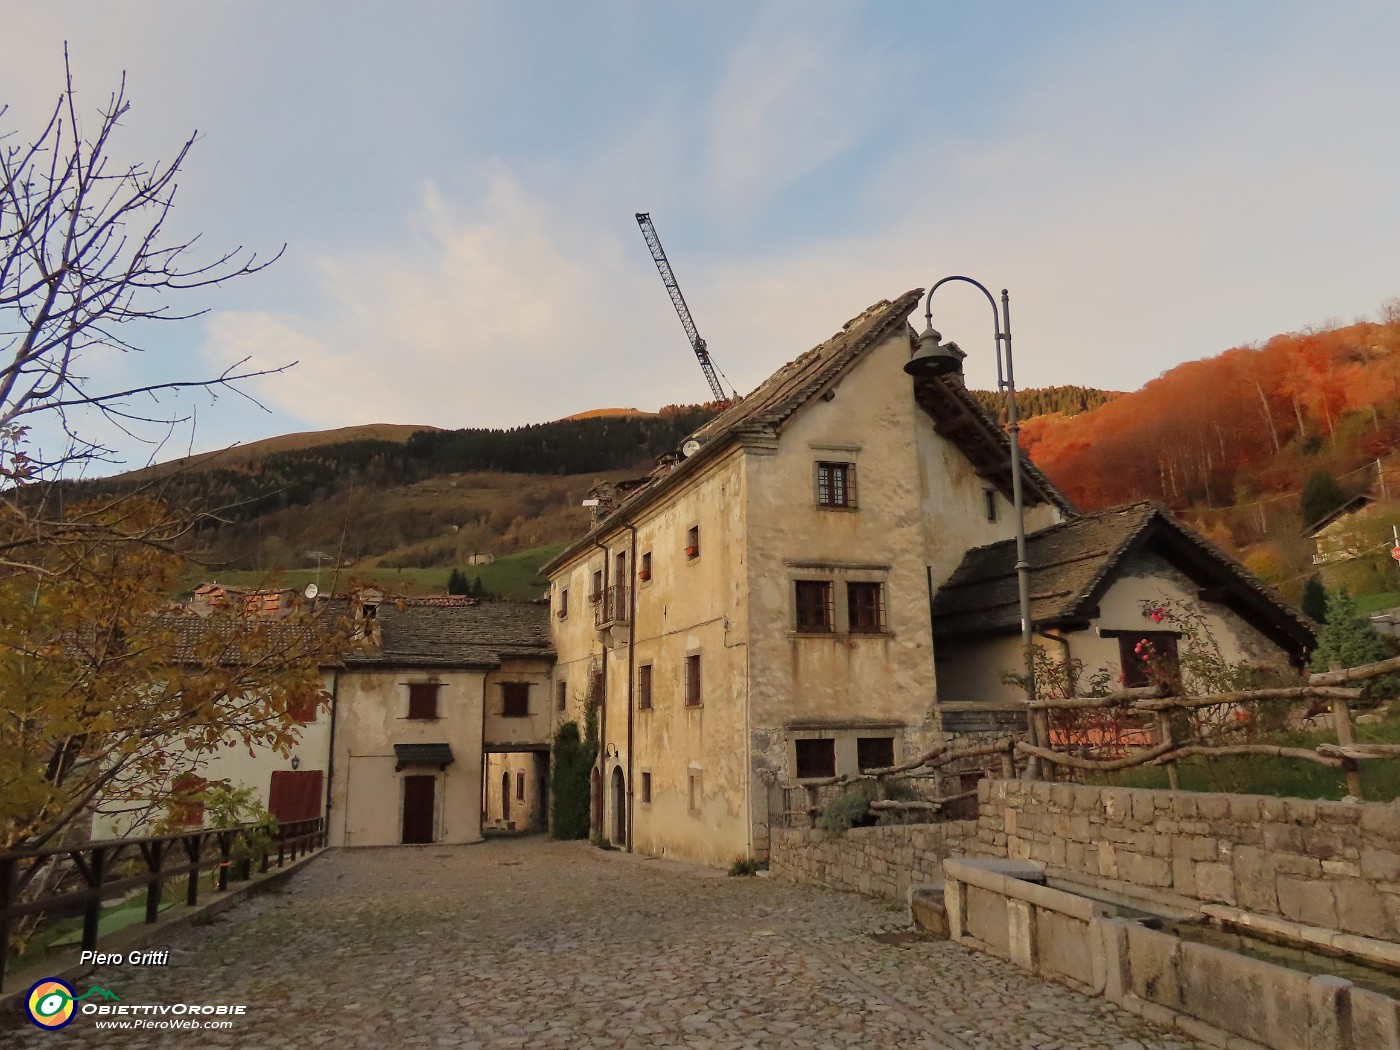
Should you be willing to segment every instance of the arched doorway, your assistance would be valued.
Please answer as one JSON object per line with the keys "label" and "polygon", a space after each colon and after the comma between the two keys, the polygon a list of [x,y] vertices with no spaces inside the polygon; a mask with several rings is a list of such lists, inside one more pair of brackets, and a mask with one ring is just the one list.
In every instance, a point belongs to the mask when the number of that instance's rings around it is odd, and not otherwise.
{"label": "arched doorway", "polygon": [[503,821],[509,821],[511,801],[510,795],[511,787],[511,779],[509,771],[504,771],[501,778],[502,786],[501,817]]}
{"label": "arched doorway", "polygon": [[626,803],[624,775],[620,766],[615,766],[611,779],[612,811],[612,842],[616,845],[626,845]]}

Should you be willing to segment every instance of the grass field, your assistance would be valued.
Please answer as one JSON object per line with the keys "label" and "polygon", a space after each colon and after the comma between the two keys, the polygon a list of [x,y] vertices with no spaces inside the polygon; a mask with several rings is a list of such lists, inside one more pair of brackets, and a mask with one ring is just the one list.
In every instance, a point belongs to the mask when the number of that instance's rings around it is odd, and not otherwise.
{"label": "grass field", "polygon": [[[1311,762],[1265,756],[1237,756],[1208,761],[1194,758],[1178,764],[1181,789],[1195,791],[1217,791],[1299,798],[1340,799],[1348,794],[1344,773]],[[1365,801],[1390,801],[1400,798],[1400,759],[1377,759],[1359,764]],[[1132,787],[1168,788],[1166,767],[1146,766],[1093,778],[1092,782]],[[1392,709],[1384,721],[1375,725],[1354,724],[1354,733],[1357,743],[1400,743],[1400,701],[1392,701]],[[1336,743],[1336,735],[1330,728],[1316,731],[1291,731],[1272,735],[1266,743],[1311,749],[1322,743]]]}
{"label": "grass field", "polygon": [[1400,606],[1400,592],[1394,591],[1360,596],[1355,599],[1357,610],[1364,615],[1368,615],[1383,610]]}
{"label": "grass field", "polygon": [[[539,567],[564,549],[564,543],[550,543],[499,558],[489,565],[459,567],[470,578],[478,578],[489,593],[509,600],[528,601],[544,597],[549,582],[538,574]],[[371,567],[338,570],[323,568],[318,576],[323,593],[341,592],[358,585],[376,586],[391,594],[406,596],[442,595],[446,593],[450,568],[399,568]],[[225,571],[217,573],[217,582],[231,586],[251,589],[269,587],[289,586],[299,590],[318,579],[316,571],[311,569],[273,571]],[[191,588],[205,578],[185,580]]]}

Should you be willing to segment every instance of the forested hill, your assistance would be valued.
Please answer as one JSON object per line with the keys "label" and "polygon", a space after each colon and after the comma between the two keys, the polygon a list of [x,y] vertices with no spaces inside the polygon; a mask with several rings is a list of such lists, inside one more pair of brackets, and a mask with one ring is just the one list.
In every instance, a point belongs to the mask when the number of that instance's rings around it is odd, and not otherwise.
{"label": "forested hill", "polygon": [[1260,347],[1242,347],[1176,366],[1141,388],[1074,417],[1046,416],[1029,421],[1022,434],[1027,453],[1083,508],[1091,509],[1144,498],[1160,500],[1176,508],[1225,507],[1267,495],[1300,493],[1305,480],[1318,471],[1340,476],[1390,454],[1400,445],[1400,303],[1393,303],[1386,320],[1276,336]]}
{"label": "forested hill", "polygon": [[[359,440],[274,452],[260,459],[223,465],[217,456],[191,464],[178,478],[185,495],[225,509],[220,513],[234,521],[248,520],[279,509],[312,504],[350,487],[389,488],[409,485],[440,475],[479,472],[556,476],[650,469],[658,456],[677,448],[685,437],[715,414],[713,406],[672,406],[655,415],[626,415],[562,420],[507,429],[420,430],[404,441]],[[136,480],[145,481],[150,471],[69,485],[70,499],[121,490]]]}
{"label": "forested hill", "polygon": [[[1018,416],[1023,419],[1044,415],[1057,414],[1068,417],[1092,410],[1120,396],[1119,392],[1072,385],[1018,390],[1016,396]],[[973,390],[972,394],[995,419],[1004,416],[1004,394],[995,391]]]}

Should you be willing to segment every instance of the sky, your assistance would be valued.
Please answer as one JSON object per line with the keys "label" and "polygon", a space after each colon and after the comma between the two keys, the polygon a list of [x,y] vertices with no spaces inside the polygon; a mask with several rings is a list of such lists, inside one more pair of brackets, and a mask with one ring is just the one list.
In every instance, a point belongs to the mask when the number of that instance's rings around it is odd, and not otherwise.
{"label": "sky", "polygon": [[[959,273],[1010,293],[1017,384],[1134,389],[1176,364],[1290,331],[1371,316],[1400,289],[1400,62],[1400,5],[1388,2],[900,2],[477,2],[346,0],[0,0],[0,33],[16,42],[0,65],[0,130],[31,137],[59,91],[65,40],[81,100],[94,112],[125,70],[132,109],[111,149],[122,161],[168,159],[193,130],[200,136],[182,174],[171,235],[195,235],[208,253],[241,245],[282,258],[265,272],[178,300],[206,315],[138,334],[143,352],[83,361],[94,383],[125,384],[206,377],[241,359],[290,370],[247,385],[252,398],[192,396],[180,405],[198,421],[169,434],[108,435],[128,466],[290,432],[381,422],[457,427],[514,426],[595,408],[706,401],[709,392],[633,218],[649,211],[715,363],[741,394],[875,302]],[[991,309],[974,289],[954,283],[933,297],[934,326],[966,349],[969,384],[989,388],[996,379]]]}

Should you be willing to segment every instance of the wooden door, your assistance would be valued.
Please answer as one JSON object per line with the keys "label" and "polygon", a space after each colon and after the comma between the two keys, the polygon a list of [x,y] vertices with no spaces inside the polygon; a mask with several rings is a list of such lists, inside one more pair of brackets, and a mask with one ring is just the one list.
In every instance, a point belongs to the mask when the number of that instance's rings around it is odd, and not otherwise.
{"label": "wooden door", "polygon": [[434,842],[435,806],[435,777],[430,775],[404,776],[402,833],[402,842],[406,844]]}
{"label": "wooden door", "polygon": [[322,817],[323,774],[321,770],[278,770],[271,773],[267,808],[280,824]]}

